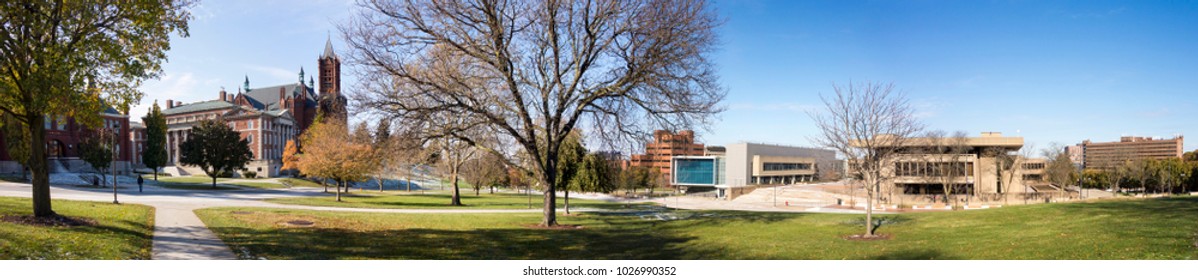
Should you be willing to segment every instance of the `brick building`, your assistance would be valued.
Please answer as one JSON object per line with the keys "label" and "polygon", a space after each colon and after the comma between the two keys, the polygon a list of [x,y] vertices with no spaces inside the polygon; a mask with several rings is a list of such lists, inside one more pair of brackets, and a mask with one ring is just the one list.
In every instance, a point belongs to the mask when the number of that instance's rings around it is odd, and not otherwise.
{"label": "brick building", "polygon": [[1155,139],[1148,137],[1125,136],[1120,138],[1120,142],[1103,142],[1099,143],[1086,140],[1079,144],[1081,148],[1084,167],[1090,169],[1105,169],[1114,167],[1120,162],[1128,160],[1181,158],[1183,153],[1183,135],[1170,139]]}
{"label": "brick building", "polygon": [[[122,114],[113,108],[105,106],[105,110],[101,113],[101,127],[90,128],[75,122],[74,118],[59,116],[48,116],[44,125],[46,132],[45,140],[46,154],[51,172],[90,172],[94,170],[90,165],[82,161],[79,156],[78,144],[88,137],[95,137],[101,128],[117,132],[117,139],[129,140],[129,118],[127,114]],[[129,162],[131,158],[130,141],[119,141],[116,148],[116,154],[114,168],[117,172],[123,174],[130,171]],[[0,173],[23,173],[23,167],[11,158],[8,152],[1,133],[0,134]]]}
{"label": "brick building", "polygon": [[674,156],[700,156],[704,155],[704,145],[700,143],[695,143],[693,130],[684,130],[674,133],[664,130],[656,130],[654,133],[654,140],[646,145],[645,154],[631,156],[628,165],[635,167],[647,167],[651,169],[659,171],[663,178],[670,178],[671,160]]}
{"label": "brick building", "polygon": [[277,176],[281,167],[281,157],[287,141],[294,140],[314,122],[318,111],[326,112],[328,118],[345,121],[346,111],[346,98],[340,94],[340,60],[333,52],[331,42],[327,42],[324,53],[318,58],[320,87],[318,94],[313,77],[308,77],[308,83],[304,84],[305,73],[301,67],[297,83],[255,88],[251,88],[248,76],[236,95],[221,89],[217,99],[186,104],[168,99],[163,113],[167,122],[167,146],[168,158],[166,172],[177,175],[203,174],[199,168],[177,164],[180,155],[179,146],[187,137],[191,129],[203,119],[219,119],[240,133],[250,146],[252,160],[247,169],[269,177]]}

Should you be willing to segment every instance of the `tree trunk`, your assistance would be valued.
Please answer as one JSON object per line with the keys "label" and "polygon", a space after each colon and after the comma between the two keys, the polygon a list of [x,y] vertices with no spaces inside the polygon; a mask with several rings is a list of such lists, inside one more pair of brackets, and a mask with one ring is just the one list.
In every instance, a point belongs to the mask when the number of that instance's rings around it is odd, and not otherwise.
{"label": "tree trunk", "polygon": [[544,178],[547,185],[545,192],[544,190],[543,218],[540,226],[547,227],[557,226],[555,205],[556,195],[555,193],[556,189],[555,182],[557,174],[556,173],[556,159],[551,159],[546,167],[544,167]]}
{"label": "tree trunk", "polygon": [[327,193],[327,189],[328,189],[327,183],[325,179],[321,178],[321,184],[324,188],[324,193]]}
{"label": "tree trunk", "polygon": [[337,180],[336,183],[337,184],[336,189],[336,200],[337,202],[341,202],[342,201],[341,196],[341,190],[342,182],[339,180]]}
{"label": "tree trunk", "polygon": [[454,170],[451,175],[452,191],[451,203],[449,204],[452,206],[462,206],[460,198],[459,188],[458,184],[459,180],[458,175],[456,170]]}
{"label": "tree trunk", "polygon": [[216,189],[216,184],[217,176],[215,175],[211,175],[212,179],[212,182],[211,189]]}
{"label": "tree trunk", "polygon": [[51,198],[49,184],[47,159],[45,152],[45,133],[43,123],[44,116],[39,115],[30,118],[29,126],[31,134],[30,145],[29,169],[33,176],[32,181],[32,202],[35,217],[50,217],[56,215],[51,206]]}
{"label": "tree trunk", "polygon": [[380,176],[381,177],[377,177],[378,182],[379,186],[379,192],[383,192],[384,190],[384,182],[382,177]]}
{"label": "tree trunk", "polygon": [[564,197],[565,211],[566,215],[569,215],[570,213],[569,198],[569,189],[565,189],[564,192]]}
{"label": "tree trunk", "polygon": [[411,183],[410,176],[406,176],[405,179],[405,183],[406,189],[409,193],[411,190]]}
{"label": "tree trunk", "polygon": [[869,186],[867,190],[867,196],[866,223],[866,232],[865,236],[868,237],[874,236],[873,235],[872,210],[873,201],[875,194],[874,188],[878,187],[878,183],[875,178],[874,186]]}

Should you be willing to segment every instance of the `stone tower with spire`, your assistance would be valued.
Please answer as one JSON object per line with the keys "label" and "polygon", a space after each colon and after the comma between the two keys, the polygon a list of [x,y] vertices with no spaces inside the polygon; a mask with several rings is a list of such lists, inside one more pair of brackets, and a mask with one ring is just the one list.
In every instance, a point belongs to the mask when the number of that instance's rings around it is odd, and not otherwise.
{"label": "stone tower with spire", "polygon": [[318,58],[319,92],[318,102],[320,111],[325,113],[325,118],[337,118],[344,122],[346,121],[346,98],[341,95],[341,63],[339,58],[334,51],[332,45],[330,36],[326,41],[326,45],[323,54]]}

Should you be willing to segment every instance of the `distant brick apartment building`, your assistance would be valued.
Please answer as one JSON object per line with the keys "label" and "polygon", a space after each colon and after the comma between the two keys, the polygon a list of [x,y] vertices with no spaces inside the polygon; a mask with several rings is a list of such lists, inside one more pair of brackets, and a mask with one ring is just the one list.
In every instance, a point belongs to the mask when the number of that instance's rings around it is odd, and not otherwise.
{"label": "distant brick apartment building", "polygon": [[197,168],[179,164],[180,153],[179,146],[188,136],[192,128],[204,119],[220,119],[239,133],[249,143],[252,157],[246,169],[268,177],[276,176],[280,173],[282,153],[287,141],[296,139],[314,122],[318,111],[325,112],[327,119],[346,121],[346,98],[340,93],[340,60],[333,52],[331,42],[326,42],[325,52],[318,58],[320,87],[317,94],[314,78],[308,77],[308,83],[304,84],[304,71],[300,68],[299,79],[296,83],[256,88],[251,88],[248,76],[244,85],[237,94],[231,94],[222,89],[219,93],[218,99],[185,104],[169,99],[163,112],[167,123],[167,173],[184,173],[195,174],[202,172]]}
{"label": "distant brick apartment building", "polygon": [[[84,172],[93,170],[91,166],[80,159],[78,144],[88,137],[95,137],[99,129],[109,129],[117,133],[117,139],[123,139],[117,143],[115,163],[113,166],[115,171],[122,174],[130,171],[130,160],[132,156],[129,139],[130,139],[129,120],[128,115],[106,106],[104,111],[100,112],[101,120],[101,127],[87,127],[75,122],[74,118],[59,116],[49,116],[45,119],[44,126],[46,133],[44,146],[49,163],[51,172]],[[11,158],[8,152],[1,133],[0,134],[0,173],[23,173],[23,167]]]}
{"label": "distant brick apartment building", "polygon": [[700,156],[704,155],[704,145],[700,143],[695,143],[694,134],[693,130],[684,130],[674,133],[664,130],[656,130],[654,133],[654,140],[646,145],[645,154],[637,155],[631,155],[628,165],[632,167],[647,167],[651,169],[659,171],[663,178],[670,178],[671,160],[674,156]]}
{"label": "distant brick apartment building", "polygon": [[1079,144],[1082,154],[1082,162],[1085,168],[1092,169],[1108,169],[1117,166],[1120,162],[1128,160],[1181,158],[1183,154],[1184,137],[1180,136],[1170,139],[1155,139],[1148,137],[1124,136],[1117,142],[1103,142],[1099,143],[1086,140]]}

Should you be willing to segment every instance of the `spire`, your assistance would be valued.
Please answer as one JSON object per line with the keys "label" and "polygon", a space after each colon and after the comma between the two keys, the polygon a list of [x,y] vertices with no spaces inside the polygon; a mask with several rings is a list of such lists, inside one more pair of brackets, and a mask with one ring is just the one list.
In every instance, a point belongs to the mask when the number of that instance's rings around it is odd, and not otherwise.
{"label": "spire", "polygon": [[331,32],[326,40],[326,44],[324,52],[321,58],[324,59],[330,58],[334,58],[335,56],[331,42]]}
{"label": "spire", "polygon": [[308,87],[310,88],[314,88],[312,89],[316,88],[314,86],[314,80],[310,75],[309,80],[309,82]]}
{"label": "spire", "polygon": [[248,75],[246,75],[244,83],[244,91],[248,93],[250,90],[250,83],[248,79]]}
{"label": "spire", "polygon": [[303,82],[304,74],[305,74],[302,65],[299,74],[299,80],[298,80],[301,85]]}

